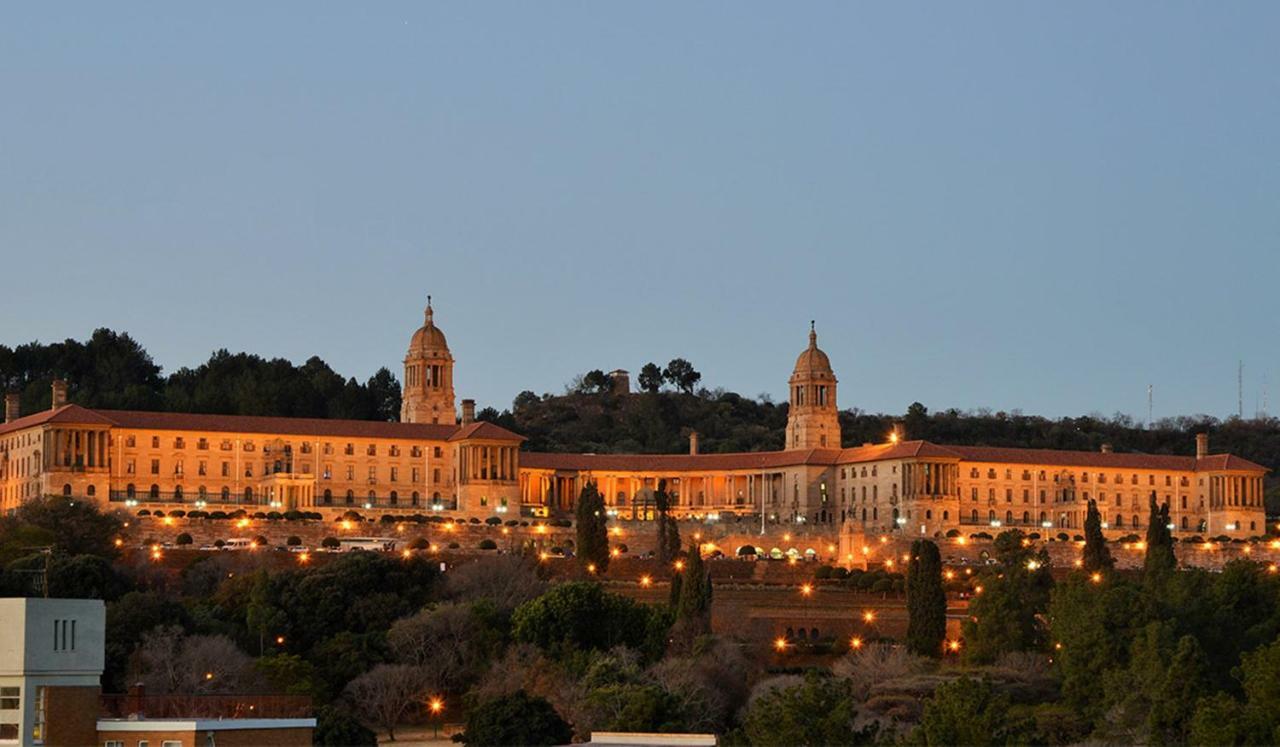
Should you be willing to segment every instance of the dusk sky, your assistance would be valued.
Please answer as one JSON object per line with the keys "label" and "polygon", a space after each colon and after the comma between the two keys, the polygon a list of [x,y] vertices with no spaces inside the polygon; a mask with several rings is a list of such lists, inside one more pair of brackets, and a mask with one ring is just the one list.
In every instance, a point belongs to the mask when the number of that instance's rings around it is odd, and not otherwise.
{"label": "dusk sky", "polygon": [[1145,419],[1147,384],[1155,385],[1155,415],[1235,413],[1237,360],[1245,359],[1245,414],[1259,407],[1264,374],[1280,410],[1276,285],[1280,244],[1280,3],[578,3],[8,3],[0,11],[0,248],[4,276],[0,344],[82,338],[101,325],[132,333],[167,371],[202,362],[217,347],[301,360],[317,354],[343,374],[364,379],[384,364],[397,373],[429,293],[457,361],[458,396],[505,408],[520,390],[559,391],[577,373],[689,358],[705,384],[780,400],[812,318],[840,380],[839,406],[900,413],[915,399],[932,409],[981,407],[1053,415],[1126,412]]}

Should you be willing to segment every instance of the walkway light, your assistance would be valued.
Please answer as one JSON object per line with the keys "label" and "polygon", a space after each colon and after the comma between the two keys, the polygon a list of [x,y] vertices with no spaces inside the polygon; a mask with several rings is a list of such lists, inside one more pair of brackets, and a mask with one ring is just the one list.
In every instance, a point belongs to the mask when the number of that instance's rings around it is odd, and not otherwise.
{"label": "walkway light", "polygon": [[810,596],[813,591],[813,586],[808,583],[804,583],[800,588],[800,593],[805,596]]}
{"label": "walkway light", "polygon": [[780,652],[784,651],[787,647],[787,640],[782,637],[778,637],[774,642],[774,649]]}
{"label": "walkway light", "polygon": [[871,610],[868,610],[863,613],[862,618],[865,623],[873,623],[875,620],[875,612]]}
{"label": "walkway light", "polygon": [[639,580],[639,585],[644,588],[650,587],[652,583],[651,577],[647,575],[642,575]]}
{"label": "walkway light", "polygon": [[859,637],[856,636],[851,639],[850,644],[850,648],[854,650],[860,649],[863,644],[863,640]]}

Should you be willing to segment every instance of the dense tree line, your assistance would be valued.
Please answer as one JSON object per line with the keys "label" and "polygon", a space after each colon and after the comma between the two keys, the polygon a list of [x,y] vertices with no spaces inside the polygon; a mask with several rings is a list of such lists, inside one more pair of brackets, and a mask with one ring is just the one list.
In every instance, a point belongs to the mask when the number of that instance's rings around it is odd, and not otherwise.
{"label": "dense tree line", "polygon": [[267,359],[251,354],[216,350],[206,362],[194,368],[182,368],[166,376],[143,347],[127,334],[98,328],[85,343],[74,340],[45,344],[34,342],[11,348],[0,344],[0,385],[6,391],[20,392],[24,414],[49,408],[51,380],[63,377],[69,384],[69,400],[85,406],[112,409],[160,410],[204,413],[389,420],[398,419],[401,395],[400,382],[384,367],[363,383],[339,375],[317,356],[298,366],[284,359]]}

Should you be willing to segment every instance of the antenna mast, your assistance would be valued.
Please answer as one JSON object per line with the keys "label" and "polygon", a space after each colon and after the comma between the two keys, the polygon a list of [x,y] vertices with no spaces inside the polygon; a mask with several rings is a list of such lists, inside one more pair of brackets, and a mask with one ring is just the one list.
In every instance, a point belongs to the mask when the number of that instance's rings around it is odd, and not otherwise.
{"label": "antenna mast", "polygon": [[1244,369],[1243,360],[1241,359],[1238,364],[1238,415],[1239,419],[1243,420],[1243,371]]}

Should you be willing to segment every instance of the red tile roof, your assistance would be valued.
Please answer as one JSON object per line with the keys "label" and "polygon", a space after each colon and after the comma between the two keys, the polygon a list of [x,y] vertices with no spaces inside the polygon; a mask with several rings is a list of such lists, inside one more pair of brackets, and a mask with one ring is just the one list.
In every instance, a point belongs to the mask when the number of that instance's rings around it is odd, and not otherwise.
{"label": "red tile roof", "polygon": [[1125,469],[1266,471],[1265,467],[1231,455],[1213,455],[1201,460],[1186,456],[1108,453],[1060,450],[965,446],[944,446],[925,441],[909,441],[896,444],[876,444],[837,450],[829,449],[689,455],[651,454],[582,454],[526,452],[521,454],[521,466],[538,469],[633,472],[755,470],[805,465],[828,466],[910,458],[930,458],[1016,464],[1043,464],[1060,466]]}
{"label": "red tile roof", "polygon": [[449,437],[449,441],[458,441],[470,439],[480,439],[514,441],[520,442],[526,440],[523,436],[491,423],[484,421],[479,421],[459,427],[457,431]]}
{"label": "red tile roof", "polygon": [[9,423],[0,424],[0,435],[47,423],[60,423],[94,425],[112,425],[113,421],[105,417],[98,412],[75,404],[68,404],[56,409],[46,410],[19,418]]}
{"label": "red tile roof", "polygon": [[947,448],[957,453],[966,461],[1022,464],[1042,464],[1079,467],[1158,470],[1233,470],[1268,471],[1265,467],[1235,456],[1226,454],[1211,455],[1199,460],[1193,456],[1163,455],[1132,453],[1117,453],[974,446],[952,446]]}
{"label": "red tile roof", "polygon": [[840,452],[834,449],[814,449],[810,450],[696,454],[593,454],[526,452],[520,455],[521,466],[542,469],[641,472],[764,469],[803,465],[828,466],[834,464]]}
{"label": "red tile roof", "polygon": [[490,423],[478,422],[466,426],[355,420],[183,413],[113,410],[95,410],[72,404],[54,410],[48,410],[21,418],[0,427],[0,434],[48,423],[103,425],[146,430],[173,430],[230,433],[256,433],[316,437],[340,437],[420,440],[458,440],[468,438],[516,441],[524,440],[522,436]]}

